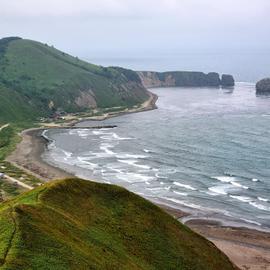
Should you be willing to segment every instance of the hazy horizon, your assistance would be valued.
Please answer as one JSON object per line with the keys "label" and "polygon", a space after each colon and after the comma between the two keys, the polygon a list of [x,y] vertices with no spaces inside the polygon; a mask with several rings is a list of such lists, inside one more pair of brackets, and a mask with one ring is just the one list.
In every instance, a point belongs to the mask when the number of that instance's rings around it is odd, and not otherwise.
{"label": "hazy horizon", "polygon": [[234,1],[192,0],[164,0],[150,1],[112,0],[87,1],[81,0],[60,0],[56,1],[12,0],[8,1],[0,0],[1,5],[0,14],[0,37],[15,36],[36,40],[53,45],[57,48],[71,54],[98,64],[119,65],[135,69],[150,69],[163,71],[172,69],[189,70],[215,71],[235,74],[237,80],[254,81],[270,74],[270,38],[268,34],[270,30],[270,19],[268,15],[270,8],[270,2],[266,0],[252,1],[248,2],[243,0]]}

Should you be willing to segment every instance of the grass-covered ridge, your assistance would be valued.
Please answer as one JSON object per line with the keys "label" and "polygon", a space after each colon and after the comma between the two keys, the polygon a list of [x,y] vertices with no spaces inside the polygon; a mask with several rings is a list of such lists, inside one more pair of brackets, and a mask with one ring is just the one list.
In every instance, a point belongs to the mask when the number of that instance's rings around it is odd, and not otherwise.
{"label": "grass-covered ridge", "polygon": [[19,117],[33,119],[39,116],[48,116],[56,110],[60,109],[67,112],[78,112],[87,110],[98,107],[105,108],[120,106],[130,107],[142,103],[147,99],[148,95],[135,72],[119,68],[106,68],[88,63],[58,50],[51,46],[34,41],[18,38],[6,38],[0,40],[0,123],[5,121],[15,120],[20,121]]}
{"label": "grass-covered ridge", "polygon": [[11,201],[3,203],[0,207],[0,269],[10,270],[31,269],[74,269],[78,270],[83,269],[152,269],[198,269],[203,270],[234,269],[230,261],[211,243],[181,224],[156,206],[140,197],[119,187],[91,182],[78,179],[68,179],[49,183],[24,194]]}

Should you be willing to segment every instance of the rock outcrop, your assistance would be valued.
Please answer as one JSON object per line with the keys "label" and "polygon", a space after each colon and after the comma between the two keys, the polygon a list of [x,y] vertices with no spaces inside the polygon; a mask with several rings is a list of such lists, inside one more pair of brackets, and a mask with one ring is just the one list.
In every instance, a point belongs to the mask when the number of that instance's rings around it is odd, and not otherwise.
{"label": "rock outcrop", "polygon": [[264,79],[263,79],[258,82],[257,81],[256,88],[256,93],[259,94],[270,94],[270,78],[266,78]]}
{"label": "rock outcrop", "polygon": [[232,75],[224,74],[223,73],[221,80],[221,86],[224,87],[232,87],[236,84],[235,83],[234,79]]}
{"label": "rock outcrop", "polygon": [[146,88],[163,87],[211,87],[230,86],[234,86],[234,78],[230,75],[223,75],[223,84],[218,73],[213,72],[206,74],[202,72],[193,72],[181,71],[163,72],[141,71],[137,72],[142,82],[142,83]]}

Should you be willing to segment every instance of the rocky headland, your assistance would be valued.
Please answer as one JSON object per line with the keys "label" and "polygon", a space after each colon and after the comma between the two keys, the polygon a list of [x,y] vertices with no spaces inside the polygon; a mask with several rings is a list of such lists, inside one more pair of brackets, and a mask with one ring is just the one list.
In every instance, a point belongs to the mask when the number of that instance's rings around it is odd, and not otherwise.
{"label": "rocky headland", "polygon": [[163,72],[143,71],[138,71],[137,73],[141,79],[143,84],[146,88],[157,87],[216,87],[230,87],[234,86],[234,79],[232,75],[224,75],[220,78],[219,74],[215,72],[211,72],[207,74],[202,72],[182,71]]}

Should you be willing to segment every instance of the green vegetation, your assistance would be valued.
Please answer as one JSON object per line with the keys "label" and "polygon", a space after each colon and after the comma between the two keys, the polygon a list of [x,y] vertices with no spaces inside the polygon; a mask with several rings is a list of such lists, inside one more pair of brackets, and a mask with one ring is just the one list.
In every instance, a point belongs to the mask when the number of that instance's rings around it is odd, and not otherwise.
{"label": "green vegetation", "polygon": [[41,180],[34,176],[15,166],[6,161],[0,161],[0,170],[11,177],[15,178],[28,185],[35,187],[39,186],[41,182]]}
{"label": "green vegetation", "polygon": [[3,203],[0,207],[0,262],[2,270],[39,269],[53,269],[58,270],[79,269],[152,269],[180,269],[187,270],[198,269],[202,270],[235,269],[227,257],[216,248],[213,244],[183,225],[156,206],[142,198],[119,187],[91,182],[78,179],[68,179],[49,183],[19,196],[11,201]]}
{"label": "green vegetation", "polygon": [[[88,63],[80,60],[45,44],[16,37],[5,38],[0,40],[0,127],[8,123],[9,126],[0,131],[0,162],[2,163],[9,153],[13,150],[20,139],[18,133],[24,129],[34,126],[36,122],[42,118],[52,117],[58,114],[73,113],[92,115],[105,112],[117,111],[117,108],[127,108],[135,106],[145,101],[148,97],[148,93],[141,83],[136,72],[119,68],[106,68]],[[11,165],[6,163],[0,171],[5,173],[12,177],[19,179],[33,186],[37,185],[40,181],[34,177],[28,174],[24,175],[23,171]],[[14,195],[14,192],[8,192],[7,197]],[[65,121],[57,118],[53,119],[59,122]]]}
{"label": "green vegetation", "polygon": [[98,107],[103,108],[122,106],[131,107],[141,103],[147,99],[148,95],[145,89],[142,85],[138,76],[134,71],[114,67],[106,68],[85,62],[53,48],[38,42],[16,38],[8,38],[0,40],[0,123],[4,121],[19,121],[24,120],[32,121],[39,116],[49,116],[59,109],[65,112],[81,112]]}
{"label": "green vegetation", "polygon": [[[8,154],[9,154],[15,149],[16,145],[20,140],[18,133],[23,129],[29,127],[26,125],[22,125],[19,127],[14,125],[10,125],[0,130],[0,172],[11,177],[31,186],[35,187],[40,186],[41,180],[34,176],[15,166],[4,160]],[[26,190],[17,185],[12,183],[5,179],[0,179],[0,201],[3,199],[8,199],[13,197],[21,193]]]}
{"label": "green vegetation", "polygon": [[20,188],[17,184],[6,181],[0,181],[0,191],[1,193],[0,198],[0,202],[4,201],[5,200],[9,199],[20,194],[25,191],[24,189]]}
{"label": "green vegetation", "polygon": [[0,161],[4,159],[7,155],[8,154],[14,149],[16,144],[18,143],[20,139],[18,135],[17,136],[17,131],[18,129],[13,126],[8,126],[0,131]]}

